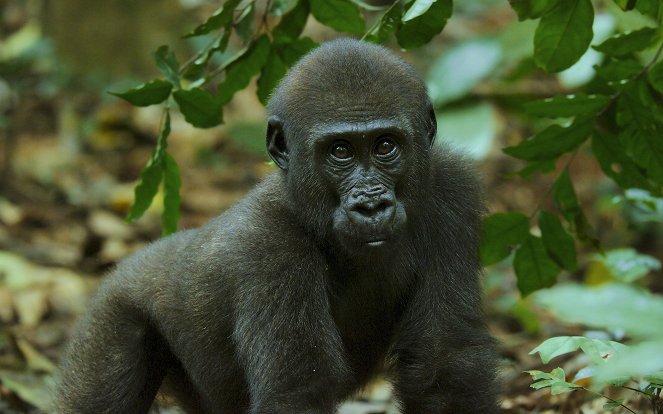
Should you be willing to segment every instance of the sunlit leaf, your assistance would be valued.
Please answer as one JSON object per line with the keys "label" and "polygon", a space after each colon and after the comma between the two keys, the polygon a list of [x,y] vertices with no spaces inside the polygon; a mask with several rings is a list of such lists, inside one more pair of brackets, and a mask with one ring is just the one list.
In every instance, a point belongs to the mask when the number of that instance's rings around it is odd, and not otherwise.
{"label": "sunlit leaf", "polygon": [[427,77],[427,84],[431,98],[436,104],[442,104],[461,97],[470,91],[482,80],[492,73],[499,63],[502,55],[502,48],[498,41],[490,39],[481,39],[462,42],[443,53],[433,64]]}
{"label": "sunlit leaf", "polygon": [[[405,49],[412,49],[428,43],[431,39],[442,31],[452,13],[453,8],[453,4],[452,0],[436,0],[425,13],[402,24],[395,34],[399,45]],[[415,4],[411,3],[410,7]]]}
{"label": "sunlit leaf", "polygon": [[593,339],[581,336],[561,336],[547,339],[528,354],[532,355],[538,353],[543,363],[546,364],[556,357],[562,355],[579,350],[581,350],[588,355],[594,364],[603,364],[606,357],[625,351],[628,347],[618,342],[600,339]]}
{"label": "sunlit leaf", "polygon": [[575,284],[558,285],[535,294],[533,298],[535,302],[544,307],[562,321],[569,323],[582,324],[593,328],[610,329],[622,329],[629,335],[646,338],[663,338],[663,331],[660,327],[660,322],[663,318],[663,297],[651,294],[644,290],[631,285],[619,284],[605,284],[594,288]]}
{"label": "sunlit leaf", "polygon": [[427,12],[430,8],[437,0],[414,0],[410,7],[408,8],[407,12],[403,15],[402,20],[403,23],[414,19],[422,15]]}
{"label": "sunlit leaf", "polygon": [[661,269],[661,264],[659,260],[651,256],[643,254],[639,254],[634,248],[623,248],[609,251],[602,255],[597,255],[597,260],[603,263],[610,274],[620,281],[629,283],[641,278],[653,271]]}

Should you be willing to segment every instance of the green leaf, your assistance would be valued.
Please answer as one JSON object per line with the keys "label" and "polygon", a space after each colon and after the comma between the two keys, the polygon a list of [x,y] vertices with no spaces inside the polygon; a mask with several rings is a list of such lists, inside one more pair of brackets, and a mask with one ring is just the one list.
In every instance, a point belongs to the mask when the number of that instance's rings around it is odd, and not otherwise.
{"label": "green leaf", "polygon": [[426,13],[430,8],[437,0],[415,0],[408,9],[405,14],[402,18],[402,22],[405,23],[410,20],[412,20]]}
{"label": "green leaf", "polygon": [[288,68],[274,48],[270,52],[267,62],[263,68],[257,84],[257,94],[262,104],[266,105],[272,92],[286,73]]}
{"label": "green leaf", "polygon": [[622,249],[616,249],[608,252],[604,255],[597,256],[597,260],[602,262],[611,275],[623,282],[630,283],[644,277],[652,271],[661,269],[661,264],[659,260],[651,256],[637,253],[636,249],[630,248],[624,248]]}
{"label": "green leaf", "polygon": [[189,37],[200,36],[229,25],[232,21],[234,9],[239,4],[241,0],[227,0],[221,7],[217,9],[207,21],[197,27],[184,37]]}
{"label": "green leaf", "polygon": [[[403,23],[397,31],[396,36],[399,45],[405,49],[412,49],[428,43],[431,39],[442,31],[452,13],[453,8],[453,4],[452,0],[436,0],[424,14]],[[412,2],[410,8],[415,4]]]}
{"label": "green leaf", "polygon": [[595,114],[607,106],[610,101],[610,97],[603,95],[588,95],[581,93],[571,95],[557,96],[539,101],[532,102],[525,105],[525,111],[530,115],[554,118],[565,117],[571,117],[581,115]]}
{"label": "green leaf", "polygon": [[196,127],[201,128],[208,128],[216,126],[223,122],[223,117],[222,106],[219,102],[219,99],[206,90],[201,88],[195,88],[190,90],[179,90],[174,92],[173,95],[179,107],[187,122]]}
{"label": "green leaf", "polygon": [[146,166],[141,172],[140,181],[134,190],[135,194],[134,201],[126,218],[126,221],[131,222],[141,217],[151,204],[153,199],[156,194],[163,175],[163,160],[167,143],[167,139],[171,132],[170,121],[170,114],[167,110],[161,132],[157,142],[157,146]]}
{"label": "green leaf", "polygon": [[594,328],[617,330],[624,330],[627,335],[645,338],[663,338],[663,332],[660,328],[660,322],[663,318],[663,297],[651,294],[645,290],[631,285],[619,284],[604,284],[597,287],[590,287],[576,284],[556,285],[533,296],[535,302],[549,311],[557,318],[567,323],[582,324]]}
{"label": "green leaf", "polygon": [[517,13],[519,21],[530,19],[536,19],[540,17],[552,6],[559,0],[508,0],[513,10]]}
{"label": "green leaf", "polygon": [[539,354],[542,362],[546,364],[556,357],[562,355],[581,349],[586,355],[588,355],[594,364],[604,364],[605,358],[624,351],[629,347],[618,342],[600,339],[592,339],[581,336],[561,336],[548,339],[530,352],[529,355]]}
{"label": "green leaf", "polygon": [[162,215],[162,229],[163,235],[167,235],[177,231],[177,225],[180,215],[180,203],[181,201],[179,191],[181,184],[179,169],[177,163],[170,154],[166,153],[164,157],[163,168],[164,192],[164,209]]}
{"label": "green leaf", "polygon": [[516,252],[513,265],[517,278],[517,286],[523,297],[526,296],[537,290],[554,285],[560,269],[548,255],[542,239],[529,234]]}
{"label": "green leaf", "polygon": [[581,211],[574,188],[569,176],[568,171],[565,169],[556,180],[553,186],[553,198],[556,206],[564,215],[568,221],[573,222],[576,215]]}
{"label": "green leaf", "polygon": [[651,222],[658,223],[663,222],[663,198],[654,196],[648,191],[638,188],[631,188],[626,190],[623,197],[616,197],[612,200],[616,203],[626,203],[636,222],[640,223]]}
{"label": "green leaf", "polygon": [[663,113],[663,106],[660,101],[652,96],[646,81],[640,79],[626,84],[618,100],[617,109],[617,122],[622,128],[619,134],[620,142],[624,147],[629,158],[646,171],[648,178],[655,180],[659,185],[663,184],[663,134],[663,123],[657,114]]}
{"label": "green leaf", "polygon": [[303,37],[292,42],[278,46],[278,53],[285,64],[289,67],[295,64],[303,56],[319,45],[309,37]]}
{"label": "green leaf", "polygon": [[301,0],[293,10],[283,16],[278,26],[272,32],[274,43],[286,43],[296,40],[302,32],[307,21],[309,13],[309,4],[307,0]]}
{"label": "green leaf", "polygon": [[498,213],[490,216],[484,220],[484,224],[483,235],[480,248],[480,254],[482,262],[486,265],[494,264],[502,260],[508,256],[512,247],[519,244],[526,239],[529,233],[529,219],[523,214],[519,212],[513,212],[509,213]]}
{"label": "green leaf", "polygon": [[462,97],[472,90],[477,84],[488,76],[499,65],[502,55],[502,47],[498,41],[491,39],[480,39],[461,42],[442,54],[434,62],[427,77],[427,83],[431,98],[437,106]]}
{"label": "green leaf", "polygon": [[610,82],[617,82],[626,79],[633,78],[643,71],[643,67],[641,63],[634,59],[607,59],[603,65],[599,67],[594,66],[598,76],[603,79]]}
{"label": "green leaf", "polygon": [[606,403],[603,405],[603,409],[608,410],[610,410],[621,407],[621,406],[624,402],[624,399],[622,398],[611,401],[610,401]]}
{"label": "green leaf", "polygon": [[[242,41],[243,42],[248,42],[253,35],[255,31],[255,17],[255,3],[250,3],[244,7],[242,13],[237,17],[236,21],[233,26],[237,34]],[[230,29],[226,29],[226,33],[230,31]]]}
{"label": "green leaf", "polygon": [[648,73],[648,78],[649,82],[654,89],[660,93],[663,93],[663,60],[660,61],[651,68]]}
{"label": "green leaf", "polygon": [[402,6],[400,2],[395,2],[383,15],[380,19],[379,23],[363,38],[367,41],[378,44],[385,42],[391,34],[397,30],[401,23]]}
{"label": "green leaf", "polygon": [[614,0],[615,4],[616,4],[624,11],[628,11],[633,10],[636,4],[637,0]]}
{"label": "green leaf", "polygon": [[531,138],[514,147],[503,148],[503,152],[517,158],[529,161],[541,161],[555,159],[567,152],[573,151],[579,146],[589,137],[593,130],[594,118],[589,116],[577,118],[570,126],[564,128],[558,125],[552,125],[542,131]]}
{"label": "green leaf", "polygon": [[310,0],[311,13],[319,22],[334,29],[339,32],[346,32],[360,34],[365,30],[364,20],[357,6],[349,0]]}
{"label": "green leaf", "polygon": [[157,79],[120,93],[110,92],[111,94],[121,98],[129,102],[135,106],[147,106],[160,103],[167,99],[170,94],[172,87],[172,83]]}
{"label": "green leaf", "polygon": [[576,271],[577,265],[575,243],[573,237],[567,233],[563,227],[561,222],[557,216],[547,211],[540,211],[539,216],[538,223],[542,233],[542,238],[548,254],[560,267],[570,271]]}
{"label": "green leaf", "polygon": [[259,73],[266,63],[270,52],[270,44],[266,35],[263,35],[253,43],[243,55],[229,65],[226,71],[226,76],[224,80],[218,87],[218,99],[221,105],[228,103],[236,92],[246,87],[252,78]]}
{"label": "green leaf", "polygon": [[593,7],[590,0],[575,0],[571,2],[559,1],[548,11],[542,17],[535,33],[534,44],[534,55],[536,64],[547,72],[558,72],[571,66],[582,56],[589,46],[593,36],[592,26],[594,15]]}
{"label": "green leaf", "polygon": [[170,50],[168,46],[164,45],[158,48],[154,53],[154,58],[158,69],[171,84],[177,88],[180,88],[179,68],[179,64],[176,59],[174,52]]}
{"label": "green leaf", "polygon": [[604,173],[622,188],[626,189],[634,187],[640,188],[651,189],[652,185],[644,174],[642,169],[626,155],[626,150],[616,135],[599,130],[595,130],[592,137],[592,151],[600,166]]}
{"label": "green leaf", "polygon": [[622,33],[615,35],[599,45],[593,47],[595,49],[606,54],[615,56],[619,56],[643,50],[653,45],[658,38],[657,30],[654,28],[650,28],[646,27],[638,30],[627,33]]}

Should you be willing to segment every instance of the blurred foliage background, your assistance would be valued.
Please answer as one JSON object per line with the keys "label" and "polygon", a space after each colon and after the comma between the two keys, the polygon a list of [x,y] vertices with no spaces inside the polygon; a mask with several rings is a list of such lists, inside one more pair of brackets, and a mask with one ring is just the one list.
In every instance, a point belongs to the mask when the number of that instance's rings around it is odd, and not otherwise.
{"label": "blurred foliage background", "polygon": [[[286,33],[285,45],[304,40],[297,51],[344,33],[384,43],[415,65],[426,81],[438,115],[438,141],[450,142],[477,162],[485,181],[490,210],[481,258],[486,262],[485,293],[491,329],[501,342],[504,412],[663,412],[660,395],[663,382],[663,281],[661,277],[663,204],[659,166],[663,164],[662,66],[659,62],[663,6],[656,0],[581,0],[563,1],[491,0],[454,2],[450,19],[440,7],[451,2],[329,0],[352,8],[321,16],[321,1],[309,0],[314,15],[305,14],[300,33]],[[48,389],[59,354],[76,317],[80,315],[104,272],[113,264],[161,235],[164,224],[182,229],[200,225],[242,197],[260,178],[272,170],[264,149],[265,127],[263,99],[290,61],[276,62],[271,54],[257,67],[242,66],[255,49],[261,33],[273,34],[289,13],[306,1],[234,1],[230,23],[193,37],[182,37],[223,10],[217,0],[107,0],[100,2],[73,0],[0,0],[0,413],[44,412],[48,406]],[[156,183],[131,225],[124,220],[142,193],[134,192],[160,138],[168,139],[168,152],[178,164],[181,183],[175,216],[165,220],[169,196]],[[569,8],[589,5],[593,13],[579,23],[570,19],[569,38],[559,46],[564,62],[534,44],[541,26],[562,27],[559,17]],[[167,89],[170,132],[164,137],[164,105],[133,106],[115,95],[153,79]],[[341,408],[343,413],[394,413],[388,385],[381,380]],[[629,136],[609,157],[597,147],[601,134],[623,135],[634,125],[644,125],[650,151],[629,148]],[[417,19],[439,13],[431,36],[407,33],[405,17],[414,4],[425,7]],[[152,56],[164,44],[190,71],[163,82],[166,52]],[[210,72],[223,84],[242,78],[222,104],[207,82]],[[183,102],[195,102],[203,93],[219,110],[208,114],[189,110]],[[161,398],[159,412],[177,412],[167,397]],[[275,37],[270,37],[269,51],[283,52]],[[628,86],[645,83],[646,91],[629,92]],[[581,137],[561,149],[559,143],[577,135]],[[150,98],[138,87],[132,97]],[[596,126],[583,129],[590,114]],[[205,56],[204,66],[190,59]],[[635,103],[619,103],[632,95]],[[198,88],[194,99],[185,93]]]}

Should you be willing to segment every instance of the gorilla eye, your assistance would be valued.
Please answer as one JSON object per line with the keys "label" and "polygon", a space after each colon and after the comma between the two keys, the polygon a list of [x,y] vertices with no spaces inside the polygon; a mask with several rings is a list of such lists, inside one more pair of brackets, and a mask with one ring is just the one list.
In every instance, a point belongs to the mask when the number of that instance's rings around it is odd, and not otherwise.
{"label": "gorilla eye", "polygon": [[396,145],[391,139],[387,138],[383,138],[378,141],[378,142],[375,148],[377,155],[384,156],[388,155],[395,151],[396,147]]}
{"label": "gorilla eye", "polygon": [[332,145],[331,151],[331,155],[336,158],[340,160],[346,160],[352,157],[352,153],[351,149],[348,144],[340,142]]}

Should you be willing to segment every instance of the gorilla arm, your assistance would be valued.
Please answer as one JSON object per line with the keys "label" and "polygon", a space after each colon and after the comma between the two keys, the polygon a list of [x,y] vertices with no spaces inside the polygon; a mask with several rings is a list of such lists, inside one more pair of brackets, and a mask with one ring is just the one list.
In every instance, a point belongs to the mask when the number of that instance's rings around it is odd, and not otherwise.
{"label": "gorilla arm", "polygon": [[467,162],[435,146],[432,150],[430,204],[420,224],[429,230],[417,233],[423,237],[415,241],[426,254],[420,258],[422,265],[414,294],[404,316],[394,349],[396,354],[395,375],[395,391],[402,404],[404,414],[431,413],[445,413],[464,414],[476,413],[489,414],[497,412],[496,397],[499,390],[495,380],[496,360],[494,341],[486,330],[481,306],[480,267],[477,248],[480,233],[483,201],[475,177],[466,169]]}

